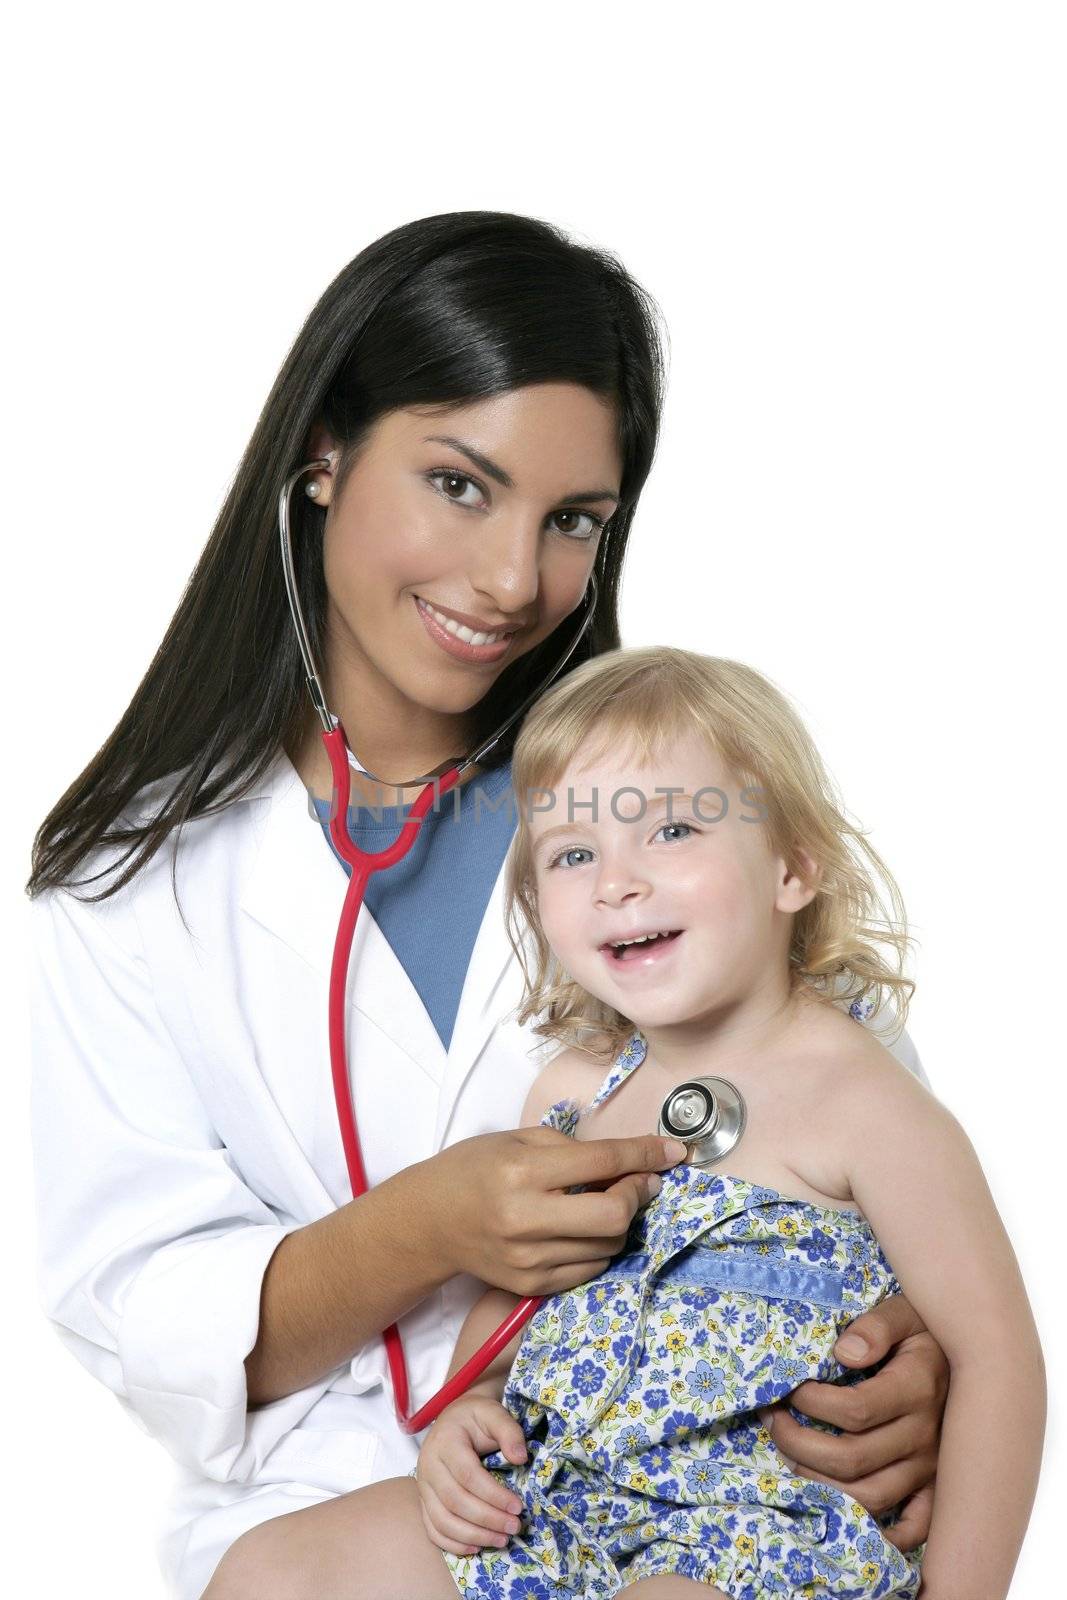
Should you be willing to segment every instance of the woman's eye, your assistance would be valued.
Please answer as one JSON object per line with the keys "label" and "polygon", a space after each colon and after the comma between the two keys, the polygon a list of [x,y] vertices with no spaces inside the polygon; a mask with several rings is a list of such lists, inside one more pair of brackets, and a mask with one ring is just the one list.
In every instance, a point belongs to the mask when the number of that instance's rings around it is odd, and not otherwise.
{"label": "woman's eye", "polygon": [[549,863],[549,867],[555,867],[561,861],[566,862],[567,856],[588,856],[593,852],[585,849],[585,845],[572,845],[566,850],[560,850],[552,859]]}
{"label": "woman's eye", "polygon": [[[572,509],[553,512],[553,520],[570,522],[570,526],[556,529],[566,536],[578,540],[589,540],[605,528],[604,520],[591,513]],[[576,526],[583,522],[588,525],[583,528]]]}
{"label": "woman's eye", "polygon": [[[468,489],[474,490],[476,496],[481,494],[480,486],[472,479],[463,474],[442,469],[431,472],[428,476],[444,497],[457,504],[473,507],[477,502],[465,496]],[[460,492],[454,492],[458,487]]]}

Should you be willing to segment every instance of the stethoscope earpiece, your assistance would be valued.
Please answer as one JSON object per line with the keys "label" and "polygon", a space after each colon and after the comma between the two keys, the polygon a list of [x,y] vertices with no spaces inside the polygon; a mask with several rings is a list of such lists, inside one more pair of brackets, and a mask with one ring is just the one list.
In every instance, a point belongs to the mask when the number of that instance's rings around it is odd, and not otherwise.
{"label": "stethoscope earpiece", "polygon": [[721,1077],[702,1077],[684,1081],[669,1092],[662,1105],[658,1128],[659,1135],[680,1140],[687,1145],[687,1161],[693,1165],[707,1165],[716,1162],[735,1147],[744,1132],[747,1114],[743,1096],[734,1084]]}

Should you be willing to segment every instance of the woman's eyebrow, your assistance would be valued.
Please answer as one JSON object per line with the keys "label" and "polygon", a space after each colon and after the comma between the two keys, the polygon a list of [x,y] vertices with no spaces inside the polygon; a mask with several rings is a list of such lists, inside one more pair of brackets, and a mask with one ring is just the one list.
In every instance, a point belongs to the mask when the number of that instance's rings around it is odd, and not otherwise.
{"label": "woman's eyebrow", "polygon": [[[487,475],[506,488],[514,488],[514,482],[508,473],[489,458],[455,438],[448,436],[426,436],[423,442],[438,442],[457,450],[465,455]],[[621,503],[618,495],[609,489],[585,490],[561,497],[561,503],[573,504],[609,500],[617,505]]]}

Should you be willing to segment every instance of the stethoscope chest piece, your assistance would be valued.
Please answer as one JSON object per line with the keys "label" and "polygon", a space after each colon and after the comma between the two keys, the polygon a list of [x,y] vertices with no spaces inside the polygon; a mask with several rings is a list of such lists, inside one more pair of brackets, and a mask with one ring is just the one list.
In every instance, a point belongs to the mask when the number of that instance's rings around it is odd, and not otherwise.
{"label": "stethoscope chest piece", "polygon": [[674,1088],[664,1100],[659,1119],[658,1134],[679,1139],[687,1145],[687,1160],[694,1165],[710,1164],[720,1159],[736,1145],[743,1134],[746,1122],[746,1109],[743,1097],[735,1085],[722,1077],[702,1077],[685,1081]]}

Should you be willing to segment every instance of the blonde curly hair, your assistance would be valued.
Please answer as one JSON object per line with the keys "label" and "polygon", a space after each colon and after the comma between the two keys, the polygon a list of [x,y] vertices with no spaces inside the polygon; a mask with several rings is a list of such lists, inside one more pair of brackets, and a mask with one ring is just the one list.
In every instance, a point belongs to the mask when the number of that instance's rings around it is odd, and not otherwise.
{"label": "blonde curly hair", "polygon": [[555,788],[579,751],[590,761],[607,750],[632,750],[639,761],[654,763],[675,740],[698,730],[738,778],[760,790],[770,848],[802,879],[810,883],[810,857],[821,870],[814,898],[795,915],[788,958],[792,987],[865,1016],[894,1000],[902,1032],[914,983],[902,970],[911,943],[899,888],[879,854],[848,818],[806,727],[784,694],[764,676],[742,663],[663,645],[606,651],[580,666],[538,701],[525,720],[512,754],[512,784],[518,820],[505,874],[505,927],[526,979],[518,1023],[545,1014],[533,1030],[544,1038],[578,1048],[600,1060],[611,1060],[634,1031],[633,1022],[568,978],[551,950],[539,920],[528,805],[520,798]]}

